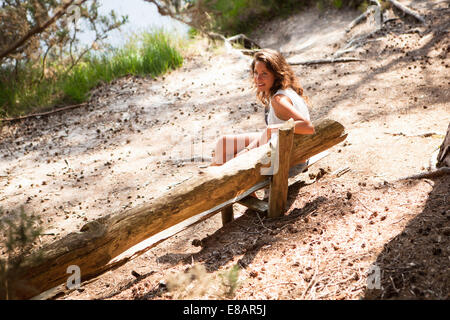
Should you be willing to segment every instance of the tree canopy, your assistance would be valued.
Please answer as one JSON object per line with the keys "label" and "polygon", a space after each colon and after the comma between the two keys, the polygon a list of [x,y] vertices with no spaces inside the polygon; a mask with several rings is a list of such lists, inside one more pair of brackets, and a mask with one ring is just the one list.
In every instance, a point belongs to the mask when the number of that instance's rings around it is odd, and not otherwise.
{"label": "tree canopy", "polygon": [[[50,54],[55,58],[70,57],[69,69],[85,54],[92,48],[100,45],[110,31],[119,27],[128,21],[126,16],[118,17],[113,10],[107,15],[100,15],[98,0],[0,0],[0,64],[34,61],[42,60],[44,70],[47,58]],[[81,25],[94,33],[94,40],[88,45],[80,46],[79,37]]]}

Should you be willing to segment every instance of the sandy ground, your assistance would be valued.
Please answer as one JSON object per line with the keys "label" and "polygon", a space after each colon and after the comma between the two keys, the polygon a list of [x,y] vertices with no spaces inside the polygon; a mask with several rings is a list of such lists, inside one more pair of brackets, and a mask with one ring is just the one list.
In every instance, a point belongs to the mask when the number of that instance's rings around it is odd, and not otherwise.
{"label": "sandy ground", "polygon": [[[284,218],[271,221],[235,204],[237,220],[222,228],[220,214],[169,239],[124,265],[82,285],[80,289],[59,295],[57,299],[171,299],[190,298],[225,299],[377,299],[395,298],[448,299],[450,285],[449,218],[448,192],[450,185],[449,177],[415,180],[397,180],[427,170],[431,155],[441,143],[450,120],[448,1],[403,1],[427,17],[427,26],[389,10],[390,17],[397,17],[346,56],[364,59],[359,62],[293,66],[312,103],[311,120],[327,117],[342,122],[348,133],[347,141],[330,149],[330,155],[311,167],[301,183],[294,185],[289,192],[289,208]],[[179,161],[194,156],[209,156],[219,134],[257,131],[264,128],[263,109],[257,102],[249,80],[249,57],[219,49],[189,50],[183,67],[158,79],[125,78],[94,90],[89,106],[65,113],[2,126],[0,147],[0,205],[4,208],[3,219],[21,206],[39,217],[45,232],[36,244],[37,248],[78,230],[87,222],[109,213],[130,208],[157,197],[176,184],[197,174],[205,163]],[[320,12],[312,10],[266,24],[251,36],[263,46],[282,50],[291,62],[329,57],[356,36],[367,34],[374,25],[367,23],[346,34],[345,28],[359,13],[334,11]],[[223,276],[235,265],[240,266],[238,287],[223,284]],[[380,285],[371,290],[368,284],[373,270],[380,273]],[[351,170],[340,177],[331,173],[347,166]],[[321,169],[328,173],[313,184],[313,178]],[[187,280],[182,277],[193,270],[198,272]],[[178,290],[173,279],[184,279]],[[231,288],[236,289],[228,295],[223,292]]]}

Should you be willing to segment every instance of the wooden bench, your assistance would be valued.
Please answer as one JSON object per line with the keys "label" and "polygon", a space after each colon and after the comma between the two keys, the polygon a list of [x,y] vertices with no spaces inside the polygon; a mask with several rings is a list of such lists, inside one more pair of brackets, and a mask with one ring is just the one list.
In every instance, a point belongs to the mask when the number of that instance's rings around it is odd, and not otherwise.
{"label": "wooden bench", "polygon": [[271,186],[267,211],[269,217],[276,217],[283,213],[287,198],[289,168],[295,166],[345,140],[346,135],[344,127],[336,121],[325,119],[314,122],[315,135],[293,135],[293,124],[284,126],[279,132],[278,145],[279,154],[278,169],[272,177],[261,174],[261,170],[267,162],[267,158],[272,156],[270,146],[266,144],[250,151],[218,167],[208,167],[200,175],[178,185],[158,198],[131,209],[111,213],[88,223],[80,229],[26,257],[22,267],[16,271],[16,281],[22,281],[22,287],[29,289],[17,292],[17,298],[26,299],[65,283],[70,275],[66,273],[69,266],[75,265],[80,268],[82,281],[92,278],[125,262],[148,249],[153,245],[219,212],[222,212],[223,222],[227,223],[233,219],[232,204],[237,202],[248,203],[247,195],[267,185]]}
{"label": "wooden bench", "polygon": [[[283,208],[278,212],[272,212],[272,215],[268,214],[269,210],[269,201],[261,200],[252,196],[245,196],[242,200],[238,200],[236,203],[240,204],[252,210],[265,215],[276,218],[284,212]],[[329,151],[325,151],[311,158],[310,157],[308,164],[301,168],[301,172],[294,172],[289,176],[287,185],[287,189],[298,182],[303,180],[302,173],[306,172],[309,167],[316,163],[320,160],[329,155]],[[263,182],[258,184],[251,188],[247,191],[252,193],[262,189],[271,188],[275,187],[271,184],[272,180],[270,176]],[[233,216],[229,218],[224,218],[224,214],[222,211],[222,222],[225,224],[229,222],[234,220],[234,216],[232,213],[228,213],[228,216]],[[269,200],[271,196],[277,196],[273,193],[269,193]],[[287,194],[285,200],[283,201],[287,201]]]}
{"label": "wooden bench", "polygon": [[[270,176],[262,182],[257,184],[245,192],[245,194],[251,194],[263,188],[269,187],[269,194],[268,201],[260,200],[252,196],[247,196],[236,202],[260,213],[266,214],[270,218],[276,218],[283,214],[286,208],[289,183],[290,160],[290,156],[292,148],[294,135],[294,126],[293,122],[286,122],[284,126],[279,131],[276,141],[277,145],[272,147],[278,156],[277,167],[276,173]],[[224,225],[234,220],[233,205],[231,204],[221,211],[223,225]],[[306,169],[329,153],[325,151],[320,154],[312,157],[305,168]]]}

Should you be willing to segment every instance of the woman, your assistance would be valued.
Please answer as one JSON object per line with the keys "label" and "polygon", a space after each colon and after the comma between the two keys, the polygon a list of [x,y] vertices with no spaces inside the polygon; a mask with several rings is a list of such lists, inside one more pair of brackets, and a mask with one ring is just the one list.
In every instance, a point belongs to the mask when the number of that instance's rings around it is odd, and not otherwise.
{"label": "woman", "polygon": [[247,133],[235,135],[227,135],[223,136],[217,141],[211,166],[221,165],[233,158],[241,154],[268,142],[272,133],[277,130],[279,126],[292,117],[295,123],[294,133],[299,134],[314,134],[314,128],[311,122],[307,105],[308,98],[303,95],[303,90],[296,76],[285,59],[279,52],[269,49],[264,49],[257,52],[254,57],[251,67],[251,73],[257,92],[257,97],[269,110],[267,121],[268,127],[263,132]]}

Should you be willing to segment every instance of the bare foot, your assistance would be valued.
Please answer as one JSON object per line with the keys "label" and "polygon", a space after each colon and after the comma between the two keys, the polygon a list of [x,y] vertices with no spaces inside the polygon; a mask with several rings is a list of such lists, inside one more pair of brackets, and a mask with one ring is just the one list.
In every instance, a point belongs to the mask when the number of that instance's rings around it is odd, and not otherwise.
{"label": "bare foot", "polygon": [[213,162],[209,164],[209,167],[214,166],[221,166],[221,165],[214,162]]}

